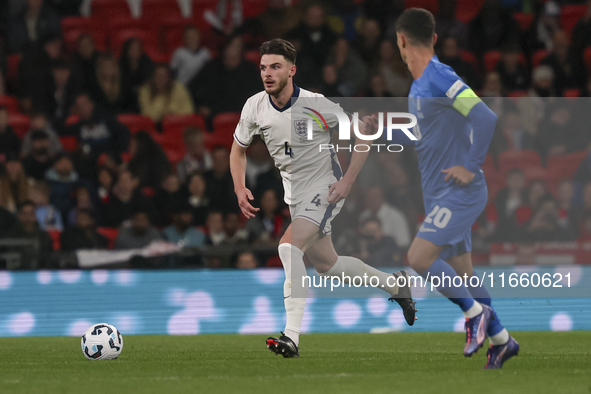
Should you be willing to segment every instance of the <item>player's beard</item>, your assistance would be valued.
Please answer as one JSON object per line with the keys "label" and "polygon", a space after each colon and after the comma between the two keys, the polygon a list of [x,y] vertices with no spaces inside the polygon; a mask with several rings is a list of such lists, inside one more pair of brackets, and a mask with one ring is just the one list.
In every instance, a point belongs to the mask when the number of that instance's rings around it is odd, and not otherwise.
{"label": "player's beard", "polygon": [[284,78],[286,79],[281,79],[277,80],[277,87],[274,89],[266,92],[269,94],[273,96],[276,96],[280,94],[286,86],[289,80],[289,78]]}

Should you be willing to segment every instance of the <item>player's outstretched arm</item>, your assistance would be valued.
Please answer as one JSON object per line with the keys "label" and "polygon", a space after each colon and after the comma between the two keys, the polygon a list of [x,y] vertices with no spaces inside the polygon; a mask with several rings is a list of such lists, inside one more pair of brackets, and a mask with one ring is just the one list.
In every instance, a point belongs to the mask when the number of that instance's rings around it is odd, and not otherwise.
{"label": "player's outstretched arm", "polygon": [[[359,152],[354,150],[352,154],[350,164],[343,178],[332,185],[329,190],[329,196],[327,200],[329,203],[334,204],[347,197],[355,180],[368,157],[369,152]],[[363,134],[368,135],[374,134],[377,129],[377,117],[376,119],[366,116],[363,120],[361,129]],[[355,144],[365,144],[363,140],[356,138]]]}
{"label": "player's outstretched arm", "polygon": [[255,208],[250,203],[254,198],[250,190],[245,186],[245,177],[247,161],[246,160],[246,148],[242,147],[234,140],[230,155],[230,167],[234,185],[234,189],[237,196],[239,206],[243,214],[248,218],[254,217],[256,212],[258,212],[261,208]]}

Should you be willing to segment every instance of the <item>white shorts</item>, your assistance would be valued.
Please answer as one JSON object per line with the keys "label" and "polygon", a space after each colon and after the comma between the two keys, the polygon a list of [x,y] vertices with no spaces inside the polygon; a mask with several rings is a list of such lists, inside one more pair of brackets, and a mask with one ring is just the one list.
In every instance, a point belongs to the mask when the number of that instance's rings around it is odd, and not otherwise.
{"label": "white shorts", "polygon": [[331,233],[331,221],[337,216],[345,202],[344,198],[336,204],[330,204],[327,202],[329,187],[328,185],[324,188],[315,190],[305,194],[303,200],[298,204],[289,206],[292,221],[297,218],[305,219],[319,226],[321,233],[327,235]]}

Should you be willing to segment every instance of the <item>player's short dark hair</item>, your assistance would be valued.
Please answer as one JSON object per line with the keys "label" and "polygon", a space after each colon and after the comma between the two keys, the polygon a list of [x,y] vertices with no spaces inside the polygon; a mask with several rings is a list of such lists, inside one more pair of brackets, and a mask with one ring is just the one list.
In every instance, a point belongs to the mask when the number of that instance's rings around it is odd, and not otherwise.
{"label": "player's short dark hair", "polygon": [[296,64],[297,53],[295,48],[291,42],[282,39],[276,38],[271,40],[270,40],[263,43],[260,48],[260,53],[261,57],[267,54],[281,55],[287,60],[293,64]]}
{"label": "player's short dark hair", "polygon": [[431,46],[433,43],[433,35],[435,32],[435,19],[432,13],[427,10],[420,8],[409,8],[402,13],[396,22],[396,31],[400,33],[404,33],[412,46]]}

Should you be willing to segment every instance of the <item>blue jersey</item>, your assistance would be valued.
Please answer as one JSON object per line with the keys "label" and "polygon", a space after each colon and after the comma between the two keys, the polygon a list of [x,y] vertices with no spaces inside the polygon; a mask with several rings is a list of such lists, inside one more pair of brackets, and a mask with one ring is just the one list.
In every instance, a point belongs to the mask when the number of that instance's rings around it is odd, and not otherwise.
{"label": "blue jersey", "polygon": [[418,140],[415,144],[418,155],[419,168],[421,175],[423,193],[426,199],[443,197],[453,188],[460,187],[452,182],[444,182],[445,175],[441,171],[456,165],[463,165],[475,174],[474,180],[466,187],[473,188],[482,187],[485,183],[484,176],[480,168],[489,145],[480,153],[482,161],[478,160],[479,164],[469,163],[469,155],[472,144],[472,123],[467,116],[473,106],[480,101],[472,91],[450,67],[440,62],[434,55],[421,76],[413,82],[409,95],[409,112],[417,116],[417,124],[412,131]]}

